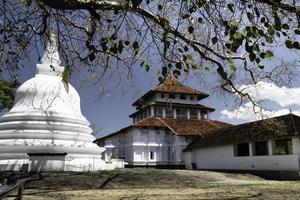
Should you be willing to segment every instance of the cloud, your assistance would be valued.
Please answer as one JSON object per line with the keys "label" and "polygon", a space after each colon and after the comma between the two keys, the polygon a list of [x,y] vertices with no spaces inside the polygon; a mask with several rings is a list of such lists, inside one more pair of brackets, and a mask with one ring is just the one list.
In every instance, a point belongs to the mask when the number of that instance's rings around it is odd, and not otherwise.
{"label": "cloud", "polygon": [[279,105],[283,107],[293,105],[300,105],[300,88],[288,88],[284,86],[280,87],[279,87],[273,83],[269,83],[261,81],[254,85],[243,85],[239,88],[241,89],[245,92],[249,93],[256,101],[265,100],[269,100],[278,103]]}
{"label": "cloud", "polygon": [[[293,114],[300,115],[300,88],[289,88],[284,86],[280,87],[273,83],[269,83],[261,81],[254,85],[243,85],[239,88],[245,92],[249,93],[254,100],[258,102],[261,101],[268,102],[273,102],[279,105],[277,109],[275,109],[270,107],[270,110],[262,109],[261,112],[265,117],[273,117],[282,115],[290,113],[290,106],[297,107],[299,109],[293,110]],[[261,119],[260,115],[254,112],[253,106],[249,101],[238,108],[233,110],[226,109],[221,111],[221,118],[233,120],[234,119],[239,119],[245,121],[251,121]],[[256,112],[260,111],[259,108],[255,108]]]}

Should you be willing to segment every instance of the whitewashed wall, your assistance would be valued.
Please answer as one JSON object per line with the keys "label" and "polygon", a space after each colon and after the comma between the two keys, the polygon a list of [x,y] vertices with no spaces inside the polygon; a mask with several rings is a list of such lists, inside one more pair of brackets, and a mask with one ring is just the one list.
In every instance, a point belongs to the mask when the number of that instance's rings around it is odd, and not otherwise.
{"label": "whitewashed wall", "polygon": [[[146,129],[136,128],[130,130],[127,132],[121,133],[110,138],[105,139],[105,161],[109,162],[111,157],[125,157],[125,161],[129,164],[144,165],[150,164],[155,165],[184,164],[184,158],[182,150],[186,147],[189,142],[185,137],[180,137],[168,132],[163,129]],[[154,152],[154,159],[150,159],[150,151]]]}
{"label": "whitewashed wall", "polygon": [[293,148],[294,154],[290,155],[279,155],[257,156],[250,156],[240,157],[234,156],[234,145],[228,145],[212,147],[194,149],[190,151],[185,152],[185,164],[188,169],[192,169],[191,163],[196,163],[198,169],[216,169],[239,170],[271,170],[294,171],[299,171],[299,152],[300,148],[299,143],[299,138],[293,138]]}

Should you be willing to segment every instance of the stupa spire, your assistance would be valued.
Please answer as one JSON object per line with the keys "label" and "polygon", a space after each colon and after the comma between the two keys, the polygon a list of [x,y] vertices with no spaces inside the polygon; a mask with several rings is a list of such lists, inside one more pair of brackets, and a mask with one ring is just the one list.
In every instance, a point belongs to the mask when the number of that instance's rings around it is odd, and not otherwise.
{"label": "stupa spire", "polygon": [[60,58],[58,50],[58,43],[56,35],[54,33],[50,33],[49,39],[47,42],[46,47],[44,51],[43,55],[40,61],[40,64],[37,64],[37,74],[48,75],[54,75],[61,76],[62,73],[64,69],[64,67],[60,66],[61,61]]}

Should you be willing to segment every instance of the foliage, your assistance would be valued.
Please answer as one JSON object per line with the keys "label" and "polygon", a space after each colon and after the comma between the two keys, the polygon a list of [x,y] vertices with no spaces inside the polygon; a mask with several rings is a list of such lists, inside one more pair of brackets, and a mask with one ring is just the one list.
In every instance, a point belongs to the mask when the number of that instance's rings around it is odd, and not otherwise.
{"label": "foliage", "polygon": [[286,155],[286,153],[283,147],[276,147],[274,151],[275,153],[275,155]]}
{"label": "foliage", "polygon": [[251,100],[250,96],[239,89],[236,85],[244,83],[255,83],[260,80],[265,79],[284,82],[286,76],[290,78],[292,67],[274,66],[272,61],[276,56],[277,47],[283,48],[292,52],[300,51],[299,37],[300,31],[300,11],[299,2],[291,0],[284,1],[270,0],[225,0],[194,0],[190,1],[180,0],[93,0],[89,1],[77,0],[12,0],[1,3],[0,43],[3,44],[0,50],[0,68],[2,73],[9,72],[14,79],[18,71],[19,61],[33,49],[42,38],[45,43],[51,32],[55,32],[59,41],[59,48],[64,59],[68,66],[78,69],[82,66],[88,66],[88,72],[98,79],[102,79],[107,72],[126,71],[130,74],[133,66],[139,65],[147,71],[151,70],[157,62],[157,58],[161,58],[161,65],[158,71],[160,81],[169,74],[178,77],[193,72],[207,74],[215,74],[220,83],[219,86],[226,91],[239,94],[243,98]]}
{"label": "foliage", "polygon": [[15,95],[15,90],[16,84],[14,83],[9,82],[2,80],[0,80],[0,113],[3,109],[7,108],[11,108],[12,107]]}

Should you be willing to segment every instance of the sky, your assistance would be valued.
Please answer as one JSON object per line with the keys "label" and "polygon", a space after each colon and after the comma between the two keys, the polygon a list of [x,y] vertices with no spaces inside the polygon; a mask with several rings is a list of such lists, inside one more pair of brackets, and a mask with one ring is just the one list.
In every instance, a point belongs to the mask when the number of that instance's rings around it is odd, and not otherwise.
{"label": "sky", "polygon": [[[136,109],[130,105],[139,97],[158,84],[157,75],[155,69],[151,69],[149,72],[145,72],[144,69],[137,67],[134,72],[134,77],[128,79],[124,78],[119,87],[116,87],[118,80],[111,78],[106,84],[108,91],[103,97],[100,94],[98,86],[86,81],[82,78],[82,74],[76,72],[72,74],[71,83],[78,92],[81,98],[81,109],[83,114],[93,126],[92,127],[98,132],[97,137],[101,137],[116,131],[129,125],[132,123],[132,119],[128,117]],[[259,116],[252,112],[252,103],[245,103],[238,107],[234,101],[234,96],[226,95],[221,95],[213,89],[216,84],[215,79],[207,75],[205,84],[199,84],[199,78],[191,75],[187,78],[181,77],[180,81],[187,85],[211,95],[198,103],[217,109],[211,114],[211,119],[218,120],[234,124],[238,124],[259,119]],[[261,103],[266,107],[270,109],[262,111],[270,117],[287,114],[292,110],[293,113],[300,115],[300,81],[297,77],[291,87],[278,86],[273,83],[259,81],[256,85],[241,85],[240,88],[247,88],[247,92],[256,100]],[[36,65],[37,59],[25,59],[23,65],[25,66],[21,70],[20,77],[21,83],[35,76]],[[291,60],[297,58],[298,54],[290,56]]]}

